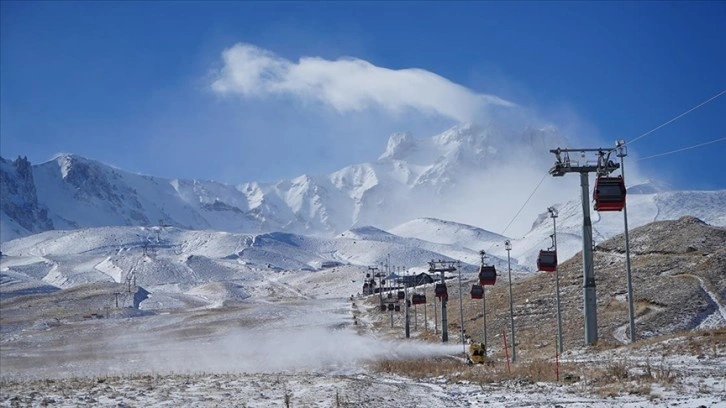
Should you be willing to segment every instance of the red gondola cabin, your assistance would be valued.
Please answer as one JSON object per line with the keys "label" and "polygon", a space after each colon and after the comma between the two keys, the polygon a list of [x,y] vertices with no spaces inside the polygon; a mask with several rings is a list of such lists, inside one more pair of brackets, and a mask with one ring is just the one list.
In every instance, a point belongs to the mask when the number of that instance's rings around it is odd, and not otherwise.
{"label": "red gondola cabin", "polygon": [[472,285],[471,292],[470,292],[472,300],[473,299],[482,299],[484,294],[484,290],[483,286],[474,284],[476,285]]}
{"label": "red gondola cabin", "polygon": [[446,285],[442,283],[439,283],[435,285],[435,296],[438,298],[442,298],[446,299],[448,298],[448,294]]}
{"label": "red gondola cabin", "polygon": [[426,296],[423,294],[413,294],[412,297],[412,303],[415,305],[422,304],[426,304]]}
{"label": "red gondola cabin", "polygon": [[593,193],[593,198],[595,202],[594,207],[595,211],[620,211],[625,207],[626,189],[622,176],[616,177],[598,177]]}
{"label": "red gondola cabin", "polygon": [[397,294],[397,299],[401,300],[405,299],[405,292],[403,291],[398,291]]}
{"label": "red gondola cabin", "polygon": [[554,272],[557,267],[557,256],[555,251],[540,250],[539,255],[537,259],[537,267],[539,271]]}
{"label": "red gondola cabin", "polygon": [[496,271],[494,266],[488,266],[482,265],[480,269],[479,275],[480,285],[495,285],[496,279]]}

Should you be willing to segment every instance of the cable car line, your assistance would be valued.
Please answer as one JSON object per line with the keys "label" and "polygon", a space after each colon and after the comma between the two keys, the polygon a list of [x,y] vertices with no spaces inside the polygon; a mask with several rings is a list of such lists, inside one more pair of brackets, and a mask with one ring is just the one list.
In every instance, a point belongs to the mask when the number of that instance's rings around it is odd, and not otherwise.
{"label": "cable car line", "polygon": [[[656,131],[681,118],[714,100],[725,94],[726,90],[722,90],[717,94],[704,101],[682,113],[658,126],[649,131],[644,133],[637,137],[632,140],[626,142],[624,145],[631,144]],[[615,150],[614,148],[610,151]]]}
{"label": "cable car line", "polygon": [[[626,141],[623,146],[633,143],[668,125],[720,97],[726,93],[726,89],[700,103],[649,131],[644,133],[630,141]],[[500,234],[504,235],[508,229],[516,220],[543,182],[546,177],[549,173],[545,173],[542,178],[529,196],[514,216]],[[670,152],[638,159],[638,161],[652,158],[685,150],[702,146],[724,140],[725,138],[721,138],[716,140]],[[610,152],[615,151],[616,147],[608,151]],[[491,245],[489,249],[491,251]]]}
{"label": "cable car line", "polygon": [[[523,204],[516,213],[506,226],[499,234],[504,235],[508,229],[514,222],[537,191],[549,173],[545,171],[545,173],[539,182],[535,187]],[[489,247],[487,248],[486,252],[489,252],[495,244],[491,243]]]}
{"label": "cable car line", "polygon": [[700,143],[692,146],[681,148],[671,151],[657,154],[637,159],[636,161],[640,161],[650,159],[667,155],[688,150],[723,141],[726,141],[726,137],[722,137],[717,139],[706,142]]}
{"label": "cable car line", "polygon": [[527,204],[531,199],[537,191],[549,173],[545,171],[545,173],[537,185],[514,216],[500,234],[500,235],[504,235],[508,229],[513,223],[523,210]]}

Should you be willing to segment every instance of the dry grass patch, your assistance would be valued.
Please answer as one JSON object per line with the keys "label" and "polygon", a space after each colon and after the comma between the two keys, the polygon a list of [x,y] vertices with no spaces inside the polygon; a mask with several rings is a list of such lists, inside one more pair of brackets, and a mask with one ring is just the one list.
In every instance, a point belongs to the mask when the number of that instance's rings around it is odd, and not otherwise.
{"label": "dry grass patch", "polygon": [[639,363],[625,359],[608,362],[604,365],[587,367],[583,371],[583,377],[589,388],[602,397],[610,397],[627,394],[636,395],[650,395],[653,384],[659,384],[665,387],[673,386],[677,381],[678,377],[676,371],[664,361],[654,364],[649,361]]}
{"label": "dry grass patch", "polygon": [[[465,380],[481,384],[513,380],[526,383],[545,382],[557,382],[557,368],[554,362],[547,360],[537,360],[524,362],[511,365],[509,372],[505,361],[492,360],[482,365],[466,365],[460,360],[449,358],[433,358],[431,359],[403,360],[385,360],[372,363],[371,369],[377,372],[397,374],[417,379],[435,377],[442,377],[449,381],[458,381]],[[578,367],[573,364],[561,364],[559,368],[560,381],[574,382],[579,380],[579,375],[571,374],[578,372]]]}
{"label": "dry grass patch", "polygon": [[372,363],[371,367],[374,372],[391,373],[402,375],[413,378],[423,378],[443,376],[446,377],[451,377],[466,369],[466,365],[459,361],[451,358],[429,358],[425,359],[405,360],[383,360]]}

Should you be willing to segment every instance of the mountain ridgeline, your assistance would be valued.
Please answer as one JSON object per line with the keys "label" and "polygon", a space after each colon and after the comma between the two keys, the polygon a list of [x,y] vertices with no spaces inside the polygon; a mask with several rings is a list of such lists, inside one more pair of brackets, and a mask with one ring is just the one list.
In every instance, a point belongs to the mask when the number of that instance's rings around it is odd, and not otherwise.
{"label": "mountain ridgeline", "polygon": [[[211,230],[241,233],[283,232],[329,237],[351,228],[370,225],[385,229],[391,229],[416,219],[432,218],[450,220],[491,230],[494,221],[501,222],[502,214],[488,208],[495,202],[500,206],[517,207],[519,203],[509,205],[506,200],[515,200],[511,192],[497,192],[511,188],[527,195],[530,182],[526,171],[510,184],[504,184],[498,175],[515,159],[545,168],[551,159],[545,152],[547,147],[567,144],[554,128],[527,129],[514,137],[507,137],[495,129],[470,125],[460,125],[432,137],[418,139],[407,133],[394,134],[390,137],[384,153],[374,162],[351,165],[327,175],[303,175],[287,180],[229,185],[211,181],[168,179],[130,173],[77,155],[61,155],[46,163],[31,165],[25,157],[14,160],[0,159],[0,185],[2,196],[0,241],[6,241],[44,231],[110,226],[148,226],[161,225],[193,230]],[[715,225],[725,225],[726,191],[704,192],[697,197],[690,193],[664,192],[653,188],[640,186],[648,203],[642,208],[630,207],[635,226],[658,219],[671,219],[684,215],[693,215]],[[563,202],[574,197],[573,213],[577,211],[577,190],[567,191],[572,194],[561,198]],[[577,236],[577,221],[575,216],[570,226],[565,219],[563,228],[572,230]],[[618,231],[608,231],[600,235],[607,237]],[[542,210],[555,202],[546,202]]]}

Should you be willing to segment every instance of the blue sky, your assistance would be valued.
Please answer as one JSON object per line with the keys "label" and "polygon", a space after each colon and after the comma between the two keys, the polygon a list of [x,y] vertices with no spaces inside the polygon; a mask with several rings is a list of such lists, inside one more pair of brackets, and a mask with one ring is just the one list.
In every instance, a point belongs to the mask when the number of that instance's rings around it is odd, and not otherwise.
{"label": "blue sky", "polygon": [[[57,153],[75,153],[134,172],[169,178],[194,178],[232,183],[275,180],[310,173],[328,173],[350,164],[374,160],[381,154],[390,133],[409,129],[420,137],[433,135],[462,120],[495,119],[508,101],[526,109],[530,123],[553,123],[586,147],[610,146],[615,139],[633,139],[726,89],[726,2],[278,2],[1,2],[0,20],[0,155],[7,158],[25,155],[34,163],[44,162]],[[630,147],[631,161],[726,136],[726,94],[635,143]],[[726,189],[721,163],[726,155],[726,140],[698,149],[636,162],[641,171],[671,182],[677,188]],[[262,65],[259,75],[248,74]]]}

